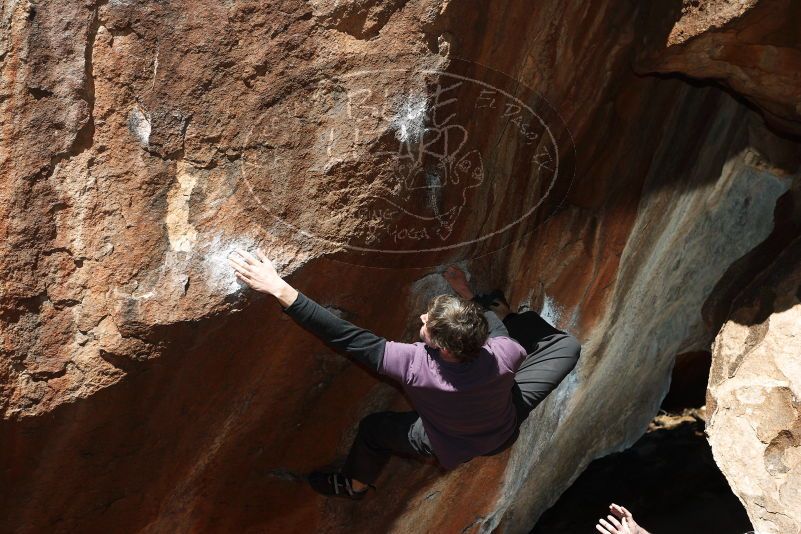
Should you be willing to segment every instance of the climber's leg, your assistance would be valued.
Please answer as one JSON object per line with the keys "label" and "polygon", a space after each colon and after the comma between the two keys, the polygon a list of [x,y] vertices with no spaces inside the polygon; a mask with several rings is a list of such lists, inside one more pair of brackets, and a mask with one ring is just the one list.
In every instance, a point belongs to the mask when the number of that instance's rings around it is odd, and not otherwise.
{"label": "climber's leg", "polygon": [[345,476],[366,484],[373,484],[391,455],[395,454],[416,457],[433,457],[431,447],[417,412],[381,412],[368,415],[360,422],[358,432],[342,471]]}
{"label": "climber's leg", "polygon": [[360,500],[366,495],[368,486],[372,486],[389,458],[393,454],[422,458],[433,456],[432,450],[417,412],[381,412],[369,415],[360,422],[359,429],[345,464],[341,472],[329,472],[315,471],[309,475],[309,483],[314,490],[326,496],[341,497],[353,500]]}
{"label": "climber's leg", "polygon": [[515,374],[515,384],[513,388],[513,396],[518,414],[518,419],[521,423],[528,415],[550,392],[554,390],[576,365],[580,354],[581,346],[573,336],[563,333],[557,333],[540,338],[536,344],[533,351],[529,354]]}

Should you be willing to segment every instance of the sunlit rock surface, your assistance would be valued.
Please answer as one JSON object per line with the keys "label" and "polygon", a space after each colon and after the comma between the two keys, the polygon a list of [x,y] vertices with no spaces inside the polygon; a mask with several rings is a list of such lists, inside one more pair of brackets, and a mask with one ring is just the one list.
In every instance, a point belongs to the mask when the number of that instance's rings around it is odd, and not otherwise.
{"label": "sunlit rock surface", "polygon": [[[785,62],[768,63],[731,91],[687,78],[641,75],[655,71],[721,79],[701,63],[663,69],[674,53],[668,42],[681,5],[620,3],[431,1],[341,3],[180,1],[151,4],[114,0],[108,2],[6,3],[2,15],[2,136],[0,198],[2,308],[0,517],[5,530],[18,532],[445,531],[526,531],[592,459],[631,444],[643,433],[666,391],[675,354],[708,349],[737,294],[799,234],[799,145],[793,138],[793,91],[757,92],[765,80],[792,77]],[[375,495],[358,505],[322,500],[303,485],[303,473],[343,458],[363,414],[407,407],[399,391],[331,352],[283,316],[275,303],[242,290],[224,261],[236,247],[267,250],[296,287],[349,319],[393,339],[414,341],[417,317],[429,297],[444,290],[441,266],[460,261],[480,289],[503,287],[513,305],[529,305],[579,337],[585,348],[577,370],[526,422],[516,447],[500,456],[475,460],[449,474],[399,458],[391,461]],[[750,7],[737,17],[725,10],[693,40],[749,20]],[[782,26],[753,38],[768,47],[779,37],[797,50],[798,34]],[[722,62],[734,69],[744,58],[735,52]],[[736,91],[761,107],[747,106]]]}
{"label": "sunlit rock surface", "polygon": [[715,340],[708,393],[708,406],[712,411],[707,430],[716,461],[729,481],[733,490],[743,502],[757,532],[771,534],[798,532],[801,528],[801,383],[801,268],[801,242],[797,242],[781,257],[779,262],[764,273],[742,299],[741,306],[724,326]]}

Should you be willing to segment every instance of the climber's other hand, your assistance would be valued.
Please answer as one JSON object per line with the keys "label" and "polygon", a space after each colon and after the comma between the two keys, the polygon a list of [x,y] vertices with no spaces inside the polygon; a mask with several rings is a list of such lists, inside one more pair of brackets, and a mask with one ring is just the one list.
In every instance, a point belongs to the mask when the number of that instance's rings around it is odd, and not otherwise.
{"label": "climber's other hand", "polygon": [[444,277],[453,290],[463,298],[468,299],[472,299],[474,295],[469,286],[465,273],[457,265],[452,265],[447,268],[443,274]]}

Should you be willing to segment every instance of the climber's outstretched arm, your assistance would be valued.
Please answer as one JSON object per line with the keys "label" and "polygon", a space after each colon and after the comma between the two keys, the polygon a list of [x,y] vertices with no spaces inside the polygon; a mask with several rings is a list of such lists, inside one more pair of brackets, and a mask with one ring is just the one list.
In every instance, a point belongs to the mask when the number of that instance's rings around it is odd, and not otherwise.
{"label": "climber's outstretched arm", "polygon": [[297,293],[297,299],[288,307],[283,310],[299,324],[336,349],[346,352],[357,360],[377,371],[379,371],[385,350],[386,340],[335,315],[301,293]]}
{"label": "climber's outstretched arm", "polygon": [[346,352],[355,359],[376,370],[380,369],[384,354],[386,340],[335,315],[293,288],[279,276],[272,262],[261,251],[257,251],[257,258],[247,252],[238,250],[229,260],[238,277],[254,289],[275,296],[283,307],[283,311],[303,327],[334,348]]}

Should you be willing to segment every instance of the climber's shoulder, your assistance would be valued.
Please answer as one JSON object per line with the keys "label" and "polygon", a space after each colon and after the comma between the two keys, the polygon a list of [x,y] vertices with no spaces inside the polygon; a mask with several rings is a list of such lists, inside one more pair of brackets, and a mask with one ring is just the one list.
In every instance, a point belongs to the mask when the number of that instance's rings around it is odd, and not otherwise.
{"label": "climber's shoulder", "polygon": [[403,382],[407,381],[416,365],[415,362],[426,355],[425,344],[421,342],[411,343],[403,343],[392,341],[387,341],[385,347],[384,356],[378,372],[382,374]]}
{"label": "climber's shoulder", "polygon": [[487,340],[485,347],[499,362],[513,372],[517,370],[527,354],[525,348],[513,338],[506,336],[497,336]]}

